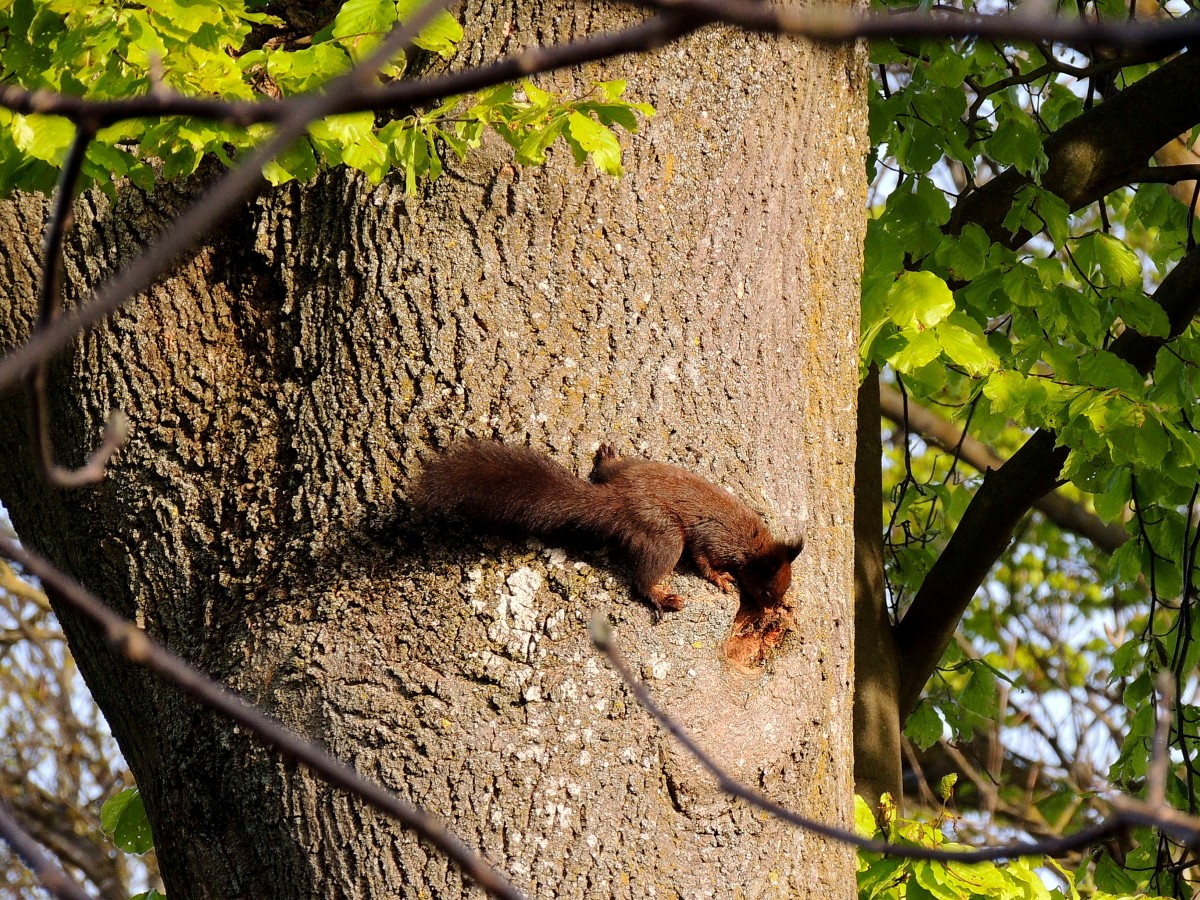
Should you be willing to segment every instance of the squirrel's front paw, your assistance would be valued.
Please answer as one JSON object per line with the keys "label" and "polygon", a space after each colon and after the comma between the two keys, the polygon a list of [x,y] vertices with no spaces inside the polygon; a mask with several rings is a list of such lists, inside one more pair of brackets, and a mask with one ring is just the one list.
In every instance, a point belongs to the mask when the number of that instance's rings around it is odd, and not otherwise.
{"label": "squirrel's front paw", "polygon": [[734,589],[735,582],[731,574],[727,572],[719,571],[714,571],[707,575],[711,583],[719,587],[723,592],[728,593]]}

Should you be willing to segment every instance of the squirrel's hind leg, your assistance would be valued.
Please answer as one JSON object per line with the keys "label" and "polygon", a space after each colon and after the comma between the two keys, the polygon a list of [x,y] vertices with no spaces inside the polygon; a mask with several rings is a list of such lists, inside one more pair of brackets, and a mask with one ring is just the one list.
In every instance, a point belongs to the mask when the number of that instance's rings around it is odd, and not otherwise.
{"label": "squirrel's hind leg", "polygon": [[633,565],[633,587],[638,594],[652,603],[658,611],[674,611],[682,609],[686,602],[685,597],[670,591],[665,584],[681,558],[684,547],[682,535],[669,530],[652,532],[643,532],[627,546]]}

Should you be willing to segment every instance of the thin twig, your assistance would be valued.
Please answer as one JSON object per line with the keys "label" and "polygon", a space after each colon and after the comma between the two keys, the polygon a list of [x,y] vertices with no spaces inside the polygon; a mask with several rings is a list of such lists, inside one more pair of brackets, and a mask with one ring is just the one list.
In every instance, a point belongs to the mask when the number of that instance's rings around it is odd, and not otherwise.
{"label": "thin twig", "polygon": [[[50,434],[47,389],[48,362],[43,359],[28,376],[27,385],[35,472],[43,482],[56,487],[66,488],[95,483],[103,478],[108,461],[124,442],[128,433],[128,424],[124,415],[116,411],[110,415],[101,444],[79,469],[70,469],[56,464]],[[96,134],[95,122],[87,120],[78,123],[75,136],[60,174],[52,214],[47,227],[43,248],[42,275],[39,293],[38,331],[48,328],[60,315],[63,268],[63,243],[73,221],[73,199],[88,147]]]}
{"label": "thin twig", "polygon": [[[884,854],[894,858],[951,862],[979,862],[1034,856],[1058,856],[1094,845],[1106,838],[1124,831],[1131,824],[1153,824],[1160,810],[1134,800],[1123,800],[1121,809],[1097,825],[1066,836],[966,850],[942,850],[914,845],[904,845],[863,837],[853,832],[797,814],[744,785],[727,773],[693,741],[686,731],[654,702],[644,684],[633,674],[617,649],[608,619],[597,615],[591,622],[592,639],[642,706],[669,733],[712,775],[723,791],[788,824],[864,851]],[[1161,813],[1163,824],[1179,830],[1188,829],[1191,835],[1200,837],[1200,820],[1168,810]]]}
{"label": "thin twig", "polygon": [[0,537],[0,556],[8,558],[39,579],[46,593],[100,627],[111,645],[126,658],[153,671],[202,704],[250,730],[269,745],[288,757],[303,763],[334,786],[346,790],[421,836],[454,862],[468,876],[492,896],[506,900],[522,900],[522,896],[501,873],[451,833],[433,816],[355,771],[311,741],[290,730],[156,642],[141,629],[118,614],[43,557],[28,550],[11,538]]}

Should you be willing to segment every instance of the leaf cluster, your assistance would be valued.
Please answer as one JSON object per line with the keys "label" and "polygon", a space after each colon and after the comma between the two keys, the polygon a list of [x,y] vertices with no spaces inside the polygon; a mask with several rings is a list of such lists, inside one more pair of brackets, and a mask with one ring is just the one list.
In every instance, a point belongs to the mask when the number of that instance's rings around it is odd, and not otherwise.
{"label": "leaf cluster", "polygon": [[[243,101],[264,97],[289,97],[317,90],[375,49],[385,34],[417,8],[416,0],[348,0],[325,27],[308,37],[282,36],[282,21],[240,0],[164,0],[116,4],[103,0],[15,0],[0,9],[0,76],[5,82],[95,99],[124,99],[155,92]],[[624,81],[599,83],[587,97],[562,97],[525,82],[519,92],[509,86],[448,99],[433,110],[391,118],[368,112],[335,115],[311,125],[306,136],[263,170],[271,184],[310,179],[324,166],[347,165],[377,183],[390,171],[401,172],[407,193],[440,175],[447,150],[461,159],[491,129],[511,144],[522,164],[542,164],[555,141],[564,142],[578,165],[590,161],[605,174],[621,174],[621,148],[613,126],[636,132],[640,117],[654,114],[651,105],[624,99]],[[102,129],[88,147],[82,182],[111,189],[118,178],[148,190],[157,178],[185,177],[209,154],[229,165],[270,134],[271,125],[236,126],[216,120],[176,116],[157,119],[128,119]],[[0,195],[17,188],[50,192],[75,134],[75,126],[63,117],[19,114],[0,108]],[[420,50],[443,61],[453,58],[464,35],[460,23],[443,11],[414,40]],[[401,55],[380,72],[385,81],[403,77],[409,61]],[[252,31],[259,45],[246,48]]]}
{"label": "leaf cluster", "polygon": [[[1004,900],[1079,900],[1081,887],[1092,900],[1130,900],[1148,895],[1127,891],[1112,893],[1097,889],[1078,874],[1065,869],[1054,858],[1020,859],[1003,862],[965,863],[899,859],[862,850],[858,857],[858,893],[860,900]],[[955,842],[949,835],[957,826],[957,819],[944,809],[931,821],[901,817],[890,797],[885,794],[877,811],[873,810],[861,796],[855,797],[855,829],[861,836],[885,840],[901,845],[926,847],[946,851],[969,849],[966,845]],[[950,776],[939,786],[944,801],[952,795],[954,778]],[[1042,873],[1060,882],[1060,887],[1048,887]]]}

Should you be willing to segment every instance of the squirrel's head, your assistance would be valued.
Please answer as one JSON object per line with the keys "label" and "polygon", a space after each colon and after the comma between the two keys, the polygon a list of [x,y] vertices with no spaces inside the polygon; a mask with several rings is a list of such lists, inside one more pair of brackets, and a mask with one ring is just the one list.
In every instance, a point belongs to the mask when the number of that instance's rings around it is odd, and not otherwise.
{"label": "squirrel's head", "polygon": [[775,543],[769,551],[753,559],[742,568],[738,579],[744,602],[748,601],[763,609],[780,605],[790,585],[791,579],[791,564],[803,547],[803,537],[791,541]]}

